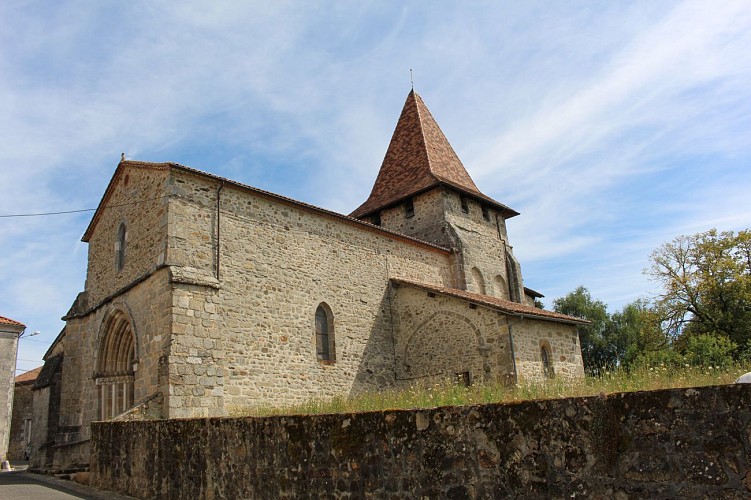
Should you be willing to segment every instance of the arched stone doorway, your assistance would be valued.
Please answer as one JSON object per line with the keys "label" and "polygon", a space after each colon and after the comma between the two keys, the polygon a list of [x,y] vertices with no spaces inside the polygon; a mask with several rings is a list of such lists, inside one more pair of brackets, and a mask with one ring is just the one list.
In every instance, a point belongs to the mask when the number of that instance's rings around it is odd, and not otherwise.
{"label": "arched stone doorway", "polygon": [[98,396],[98,416],[101,421],[111,419],[131,408],[134,401],[134,375],[137,365],[135,337],[132,325],[125,313],[120,310],[115,310],[109,317],[104,324],[98,347],[95,375]]}

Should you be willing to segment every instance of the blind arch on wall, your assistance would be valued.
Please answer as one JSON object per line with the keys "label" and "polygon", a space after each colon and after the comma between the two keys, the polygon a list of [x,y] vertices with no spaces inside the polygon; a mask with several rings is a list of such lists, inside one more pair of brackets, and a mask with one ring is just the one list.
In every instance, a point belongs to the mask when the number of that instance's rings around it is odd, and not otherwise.
{"label": "blind arch on wall", "polygon": [[547,378],[550,379],[554,378],[554,370],[551,351],[549,343],[543,341],[540,346],[540,359],[541,359],[543,375]]}
{"label": "blind arch on wall", "polygon": [[471,273],[474,281],[477,288],[477,293],[485,295],[486,291],[485,281],[480,270],[476,267],[471,268]]}

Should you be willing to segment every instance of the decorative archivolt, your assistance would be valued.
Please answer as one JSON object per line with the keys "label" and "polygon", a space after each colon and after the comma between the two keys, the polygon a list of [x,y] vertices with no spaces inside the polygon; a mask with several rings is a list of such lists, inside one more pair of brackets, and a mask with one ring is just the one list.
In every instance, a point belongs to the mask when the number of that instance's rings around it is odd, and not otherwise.
{"label": "decorative archivolt", "polygon": [[115,309],[104,322],[97,351],[97,358],[95,372],[97,377],[109,377],[125,375],[132,375],[134,370],[134,364],[137,360],[135,334],[131,322],[125,312],[119,309]]}

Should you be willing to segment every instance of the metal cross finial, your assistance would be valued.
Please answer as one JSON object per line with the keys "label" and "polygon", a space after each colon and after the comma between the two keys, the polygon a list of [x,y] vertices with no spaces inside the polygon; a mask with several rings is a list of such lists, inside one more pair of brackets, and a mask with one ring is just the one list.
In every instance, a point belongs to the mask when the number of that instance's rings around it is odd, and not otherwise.
{"label": "metal cross finial", "polygon": [[413,71],[410,67],[410,78],[412,91],[414,91],[413,73]]}

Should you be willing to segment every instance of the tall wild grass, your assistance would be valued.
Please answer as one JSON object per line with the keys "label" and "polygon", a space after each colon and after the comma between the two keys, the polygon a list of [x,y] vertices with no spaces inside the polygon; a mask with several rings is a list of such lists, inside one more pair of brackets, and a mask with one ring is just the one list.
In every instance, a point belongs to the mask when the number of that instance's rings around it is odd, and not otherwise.
{"label": "tall wild grass", "polygon": [[682,367],[660,365],[651,367],[645,366],[629,370],[619,369],[603,369],[591,374],[580,380],[573,381],[560,378],[512,385],[496,384],[477,384],[467,387],[448,382],[431,386],[415,385],[407,389],[365,393],[351,398],[337,397],[329,399],[313,399],[301,404],[288,407],[265,407],[235,408],[230,410],[230,416],[253,416],[346,413],[400,409],[429,408],[445,406],[516,402],[520,401],[588,396],[615,393],[728,384],[733,383],[737,377],[750,370],[751,366],[739,365],[720,367],[707,366],[701,367],[687,365]]}

